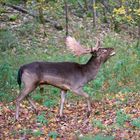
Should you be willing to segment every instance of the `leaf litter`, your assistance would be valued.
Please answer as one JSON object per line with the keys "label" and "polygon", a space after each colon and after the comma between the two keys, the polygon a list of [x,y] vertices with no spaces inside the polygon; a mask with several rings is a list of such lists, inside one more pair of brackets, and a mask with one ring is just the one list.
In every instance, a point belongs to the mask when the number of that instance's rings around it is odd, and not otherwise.
{"label": "leaf litter", "polygon": [[[12,103],[5,104],[1,102],[0,105],[0,139],[8,139],[12,140],[19,139],[23,139],[44,140],[48,138],[56,136],[58,140],[59,139],[70,139],[70,140],[87,135],[92,135],[94,136],[98,134],[102,134],[107,136],[109,135],[113,136],[115,140],[127,139],[138,140],[140,136],[140,132],[138,124],[134,125],[133,120],[140,118],[140,102],[138,93],[130,93],[125,94],[121,93],[113,95],[111,99],[108,98],[108,93],[102,100],[98,101],[96,100],[92,101],[92,113],[88,119],[86,111],[87,107],[86,104],[83,100],[79,101],[75,101],[72,105],[71,103],[65,104],[64,113],[64,118],[58,117],[59,107],[48,108],[36,103],[38,110],[38,114],[35,114],[33,110],[27,101],[23,101],[21,105],[20,115],[20,119],[17,123],[14,118],[15,114],[15,105]],[[44,115],[43,117],[39,117],[41,121],[37,121],[37,116],[42,116],[40,115]],[[121,120],[121,125],[118,124]],[[130,116],[127,119],[126,116]]]}

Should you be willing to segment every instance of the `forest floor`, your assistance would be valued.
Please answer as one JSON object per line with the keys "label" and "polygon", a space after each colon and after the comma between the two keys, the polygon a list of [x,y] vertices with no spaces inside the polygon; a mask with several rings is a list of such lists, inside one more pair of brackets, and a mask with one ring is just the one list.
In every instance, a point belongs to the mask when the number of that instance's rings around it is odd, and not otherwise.
{"label": "forest floor", "polygon": [[101,101],[92,101],[92,113],[88,119],[86,112],[87,107],[84,100],[71,103],[66,103],[64,110],[64,118],[60,118],[57,116],[59,111],[59,107],[50,108],[44,107],[36,103],[38,110],[38,115],[34,113],[32,109],[29,105],[27,101],[23,101],[20,112],[20,117],[19,121],[15,121],[15,108],[12,103],[6,104],[0,103],[0,139],[5,140],[12,140],[19,139],[26,140],[24,139],[37,140],[42,140],[49,139],[57,137],[57,139],[66,140],[70,140],[79,139],[87,135],[94,136],[98,134],[105,136],[111,136],[115,138],[115,140],[139,140],[140,136],[140,129],[139,131],[140,123],[140,103],[139,94],[130,93],[128,94],[120,93],[109,97],[111,98],[108,100],[108,96],[104,97]]}

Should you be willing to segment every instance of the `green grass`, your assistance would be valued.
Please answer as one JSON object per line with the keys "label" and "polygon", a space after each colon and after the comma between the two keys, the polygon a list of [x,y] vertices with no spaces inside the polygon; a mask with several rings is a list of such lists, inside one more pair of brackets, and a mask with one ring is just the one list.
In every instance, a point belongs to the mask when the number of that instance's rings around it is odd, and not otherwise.
{"label": "green grass", "polygon": [[55,140],[59,135],[57,132],[53,131],[51,131],[51,133],[50,131],[48,135],[49,137],[50,138],[51,138]]}
{"label": "green grass", "polygon": [[41,114],[37,116],[36,121],[42,125],[47,125],[48,124],[48,120],[47,120],[45,115],[46,113],[47,112],[42,112]]}
{"label": "green grass", "polygon": [[128,115],[121,110],[119,110],[118,112],[117,110],[116,119],[116,123],[119,124],[117,125],[122,127],[126,121],[128,121],[130,119],[129,115]]}
{"label": "green grass", "polygon": [[[4,101],[6,102],[14,100],[18,93],[18,86],[16,81],[17,75],[18,70],[21,65],[35,61],[72,61],[80,63],[86,63],[90,57],[90,55],[81,56],[80,58],[75,57],[69,53],[66,49],[64,45],[64,40],[59,40],[59,37],[48,33],[48,39],[47,44],[39,39],[43,37],[36,34],[40,31],[40,26],[35,22],[29,22],[20,26],[16,28],[16,31],[10,30],[8,29],[4,30],[0,30],[0,36],[2,37],[0,43],[0,50],[1,48],[0,57],[0,101]],[[139,54],[140,48],[140,44],[135,40],[128,44],[126,40],[122,40],[119,36],[114,33],[111,33],[104,37],[102,47],[114,47],[115,51],[116,51],[116,55],[114,56],[103,65],[98,74],[95,80],[91,81],[91,82],[84,86],[84,91],[88,93],[93,99],[98,99],[100,100],[105,93],[116,93],[121,92],[125,93],[132,92],[138,92],[140,88],[140,52]],[[46,106],[51,106],[56,105],[55,102],[47,102],[48,98],[55,100],[59,97],[60,90],[53,87],[47,86],[45,88],[46,90],[43,96],[45,99],[41,97],[40,93],[38,90],[31,96],[36,100],[43,103]],[[94,46],[95,42],[90,34],[91,34],[90,29],[86,32],[82,29],[80,25],[74,25],[72,26],[77,26],[78,33],[76,32],[72,35],[75,37],[84,45],[89,47]],[[82,97],[73,96],[72,94],[68,94],[68,98],[72,98],[77,99]],[[58,33],[62,35],[64,33]],[[56,94],[53,94],[55,90]]]}
{"label": "green grass", "polygon": [[[139,51],[136,46],[136,42],[133,43],[129,45],[125,42],[121,43],[123,41],[117,38],[110,38],[110,36],[107,36],[104,41],[104,45],[105,47],[109,47],[114,46],[114,47],[116,51],[116,56],[112,57],[110,60],[103,65],[98,74],[96,79],[92,81],[84,87],[84,90],[88,93],[94,98],[95,95],[96,97],[96,93],[116,93],[120,91],[125,92],[134,92],[139,90],[139,87],[140,79],[138,78],[140,74],[139,71],[139,55],[138,51]],[[17,72],[21,64],[28,63],[38,60],[47,61],[73,61],[81,63],[86,63],[90,56],[86,56],[78,58],[74,57],[70,54],[65,53],[60,55],[60,52],[63,52],[63,48],[56,48],[52,46],[48,49],[48,53],[43,52],[41,48],[32,49],[32,46],[27,52],[27,50],[23,48],[19,48],[19,46],[17,46],[16,50],[17,51],[12,53],[12,49],[1,52],[0,59],[0,82],[1,92],[0,90],[1,101],[10,101],[14,98],[12,98],[13,94],[10,93],[14,91],[18,91],[18,88],[16,80]],[[51,88],[51,91],[48,93],[53,92],[52,90],[55,88]],[[107,87],[103,87],[106,85],[107,83]],[[116,46],[113,44],[117,44]],[[36,96],[38,95],[33,94]],[[11,96],[8,95],[10,94]]]}
{"label": "green grass", "polygon": [[18,41],[14,33],[9,29],[0,29],[0,51],[2,51],[2,52],[7,50],[10,49],[11,49],[17,46],[18,45]]}
{"label": "green grass", "polygon": [[131,124],[136,127],[140,129],[140,117],[138,118],[137,118],[131,121]]}
{"label": "green grass", "polygon": [[100,129],[105,129],[105,127],[100,120],[98,120],[94,119],[93,122],[93,127],[96,127]]}

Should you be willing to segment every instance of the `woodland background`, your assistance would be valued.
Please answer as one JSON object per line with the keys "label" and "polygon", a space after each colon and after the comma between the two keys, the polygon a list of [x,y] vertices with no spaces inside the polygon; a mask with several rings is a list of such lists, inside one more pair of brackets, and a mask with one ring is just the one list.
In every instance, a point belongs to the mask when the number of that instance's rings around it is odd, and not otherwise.
{"label": "woodland background", "polygon": [[[140,101],[139,97],[140,93],[140,0],[0,0],[0,139],[30,139],[34,140],[57,139],[108,140],[123,140],[127,139],[138,140],[140,136]],[[65,45],[65,39],[66,35],[70,35],[74,37],[87,47],[93,47],[95,44],[95,37],[101,38],[102,47],[112,47],[116,50],[116,55],[112,57],[109,61],[105,63],[98,74],[96,79],[84,87],[84,90],[91,96],[92,102],[92,114],[88,119],[86,116],[86,105],[85,100],[81,97],[68,93],[64,111],[65,116],[65,120],[59,120],[57,116],[58,114],[60,99],[60,90],[50,86],[44,86],[45,92],[41,95],[38,88],[31,96],[36,102],[39,112],[36,116],[26,100],[21,105],[20,122],[15,122],[14,116],[15,114],[15,105],[13,102],[19,93],[19,88],[16,79],[18,70],[21,65],[27,63],[34,61],[72,61],[80,63],[86,63],[90,56],[86,55],[79,58],[72,55],[67,49]]]}

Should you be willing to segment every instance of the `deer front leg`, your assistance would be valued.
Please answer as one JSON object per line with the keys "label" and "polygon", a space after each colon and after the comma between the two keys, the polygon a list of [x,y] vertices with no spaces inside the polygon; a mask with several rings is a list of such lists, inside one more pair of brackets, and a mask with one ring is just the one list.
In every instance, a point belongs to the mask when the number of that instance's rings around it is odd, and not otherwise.
{"label": "deer front leg", "polygon": [[89,117],[91,112],[91,108],[90,99],[89,95],[86,93],[81,89],[75,89],[77,90],[72,90],[75,94],[85,97],[87,100],[88,111],[87,112],[87,117]]}
{"label": "deer front leg", "polygon": [[61,91],[61,97],[60,110],[59,114],[61,118],[63,115],[63,111],[65,99],[66,95],[66,91],[62,90]]}

